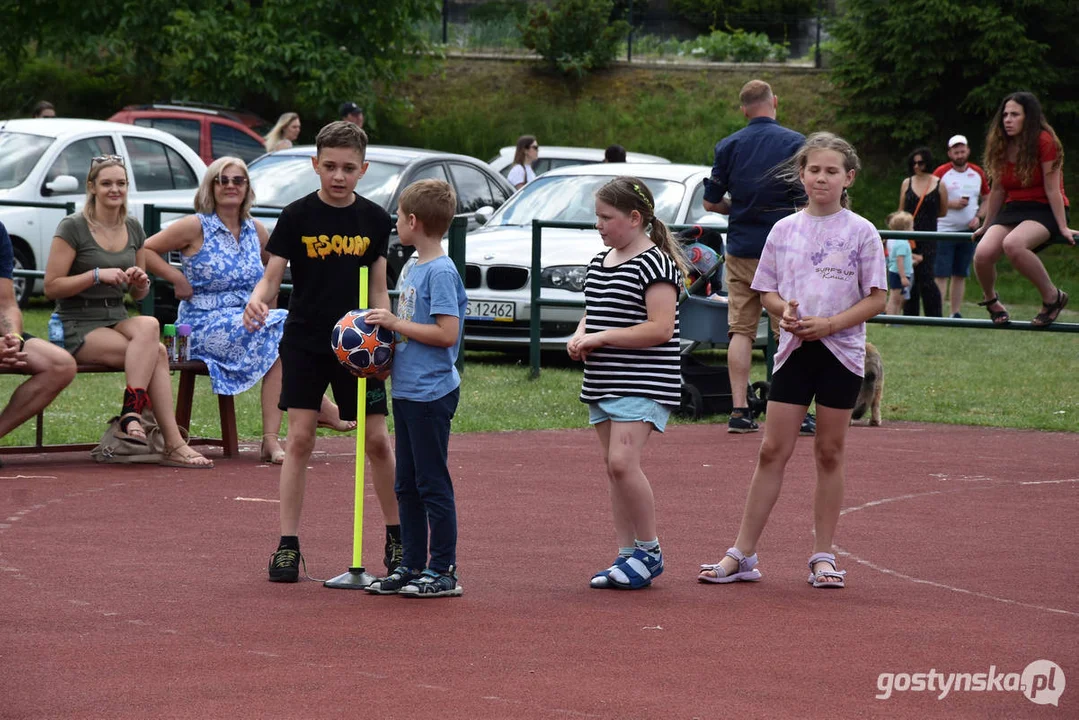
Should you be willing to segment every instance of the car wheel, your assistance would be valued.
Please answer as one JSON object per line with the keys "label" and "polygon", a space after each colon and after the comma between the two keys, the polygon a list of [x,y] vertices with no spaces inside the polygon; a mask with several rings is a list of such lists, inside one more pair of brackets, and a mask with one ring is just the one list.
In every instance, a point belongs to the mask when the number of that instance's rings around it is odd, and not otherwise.
{"label": "car wheel", "polygon": [[[19,307],[25,309],[28,305],[36,280],[32,278],[14,276],[13,281],[15,294]],[[19,243],[13,243],[14,263],[14,270],[31,270],[35,268],[31,255]]]}

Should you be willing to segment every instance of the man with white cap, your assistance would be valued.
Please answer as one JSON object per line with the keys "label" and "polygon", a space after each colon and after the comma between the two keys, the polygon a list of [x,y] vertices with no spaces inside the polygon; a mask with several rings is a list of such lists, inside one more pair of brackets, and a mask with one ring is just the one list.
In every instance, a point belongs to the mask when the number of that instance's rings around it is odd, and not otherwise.
{"label": "man with white cap", "polygon": [[[978,165],[968,162],[970,151],[966,137],[962,135],[953,135],[948,141],[948,156],[951,162],[942,165],[933,172],[946,187],[949,200],[947,214],[938,220],[938,232],[968,232],[978,229],[984,220],[987,199],[990,191],[984,171]],[[966,278],[969,274],[975,247],[973,242],[939,242],[933,270],[935,280],[943,299],[948,289],[948,281],[951,277],[950,298],[951,318],[962,317],[959,311],[964,295]]]}

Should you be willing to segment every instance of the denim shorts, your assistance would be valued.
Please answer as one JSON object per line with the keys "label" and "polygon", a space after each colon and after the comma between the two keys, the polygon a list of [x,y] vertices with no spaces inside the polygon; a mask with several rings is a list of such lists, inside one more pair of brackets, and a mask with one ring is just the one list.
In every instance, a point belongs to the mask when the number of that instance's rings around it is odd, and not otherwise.
{"label": "denim shorts", "polygon": [[665,427],[671,412],[667,407],[651,399],[638,397],[623,397],[619,398],[604,399],[594,403],[589,403],[589,423],[595,425],[608,420],[616,422],[649,422],[661,433],[665,431]]}

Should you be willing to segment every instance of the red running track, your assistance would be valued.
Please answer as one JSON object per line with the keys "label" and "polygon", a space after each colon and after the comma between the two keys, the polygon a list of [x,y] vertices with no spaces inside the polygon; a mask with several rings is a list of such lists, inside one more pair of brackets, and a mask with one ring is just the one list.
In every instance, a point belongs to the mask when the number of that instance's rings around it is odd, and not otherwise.
{"label": "red running track", "polygon": [[[266,582],[265,565],[277,539],[277,469],[253,462],[255,449],[208,472],[151,467],[93,465],[84,456],[8,458],[0,476],[0,717],[7,718],[592,718],[964,718],[1079,717],[1079,538],[1079,436],[1075,435],[896,423],[880,428],[853,427],[849,437],[846,509],[837,536],[849,588],[819,592],[806,584],[811,546],[812,440],[800,439],[782,495],[760,547],[762,583],[707,587],[694,581],[698,563],[715,561],[733,540],[761,436],[728,436],[721,426],[680,426],[650,440],[646,467],[655,489],[667,571],[651,588],[634,593],[588,589],[589,576],[609,563],[614,549],[597,442],[591,430],[454,436],[451,445],[460,519],[461,599],[419,601],[325,588],[315,581],[281,586]],[[352,439],[321,439],[312,463],[302,537],[310,574],[325,578],[345,571],[351,555]],[[1056,662],[1069,681],[1057,707],[1036,705],[1017,691],[931,693],[905,691],[877,700],[880,673],[1017,673],[1039,658]],[[382,546],[378,508],[369,489],[366,506],[366,560],[377,568]]]}

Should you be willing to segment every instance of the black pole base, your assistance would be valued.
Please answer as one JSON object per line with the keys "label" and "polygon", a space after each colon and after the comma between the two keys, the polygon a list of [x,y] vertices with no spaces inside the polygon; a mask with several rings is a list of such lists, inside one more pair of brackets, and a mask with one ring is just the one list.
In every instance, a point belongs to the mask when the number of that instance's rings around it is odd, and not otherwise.
{"label": "black pole base", "polygon": [[351,568],[345,573],[325,581],[324,586],[328,588],[339,589],[362,589],[371,585],[376,579],[376,577],[366,572],[362,566]]}

